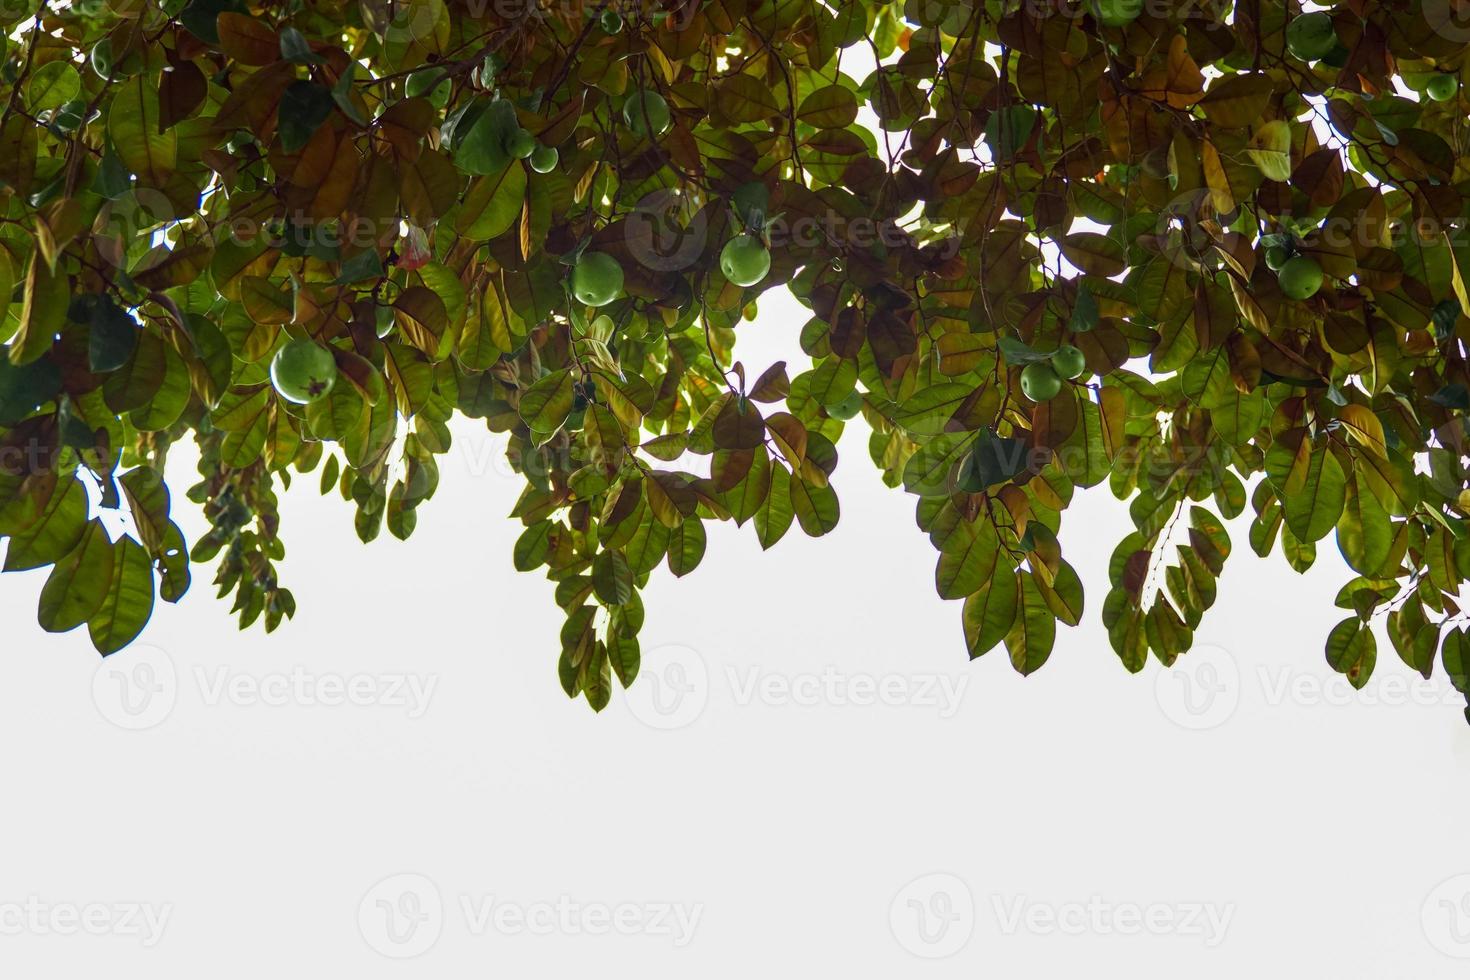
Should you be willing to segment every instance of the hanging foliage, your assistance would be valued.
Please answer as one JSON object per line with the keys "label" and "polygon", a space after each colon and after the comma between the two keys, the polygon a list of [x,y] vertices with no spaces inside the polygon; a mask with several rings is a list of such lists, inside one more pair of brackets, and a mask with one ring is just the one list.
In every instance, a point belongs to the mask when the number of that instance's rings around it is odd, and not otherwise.
{"label": "hanging foliage", "polygon": [[[545,569],[565,616],[558,670],[564,688],[599,708],[639,671],[640,590],[661,566],[682,577],[704,559],[709,520],[750,526],[764,549],[793,532],[823,536],[838,524],[837,437],[860,412],[885,480],[916,496],[918,525],[936,547],[936,590],[954,601],[972,657],[1001,645],[1022,673],[1046,662],[1058,631],[1085,616],[1082,579],[1065,558],[1063,515],[1076,490],[1102,484],[1128,503],[1135,528],[1117,547],[1095,608],[1127,670],[1186,654],[1234,547],[1223,523],[1251,509],[1250,548],[1304,570],[1331,539],[1356,574],[1337,598],[1348,615],[1325,641],[1328,663],[1361,686],[1374,668],[1378,622],[1402,659],[1429,677],[1437,663],[1466,691],[1466,635],[1458,595],[1470,571],[1466,445],[1470,170],[1465,27],[1456,0],[1362,1],[1311,12],[1271,0],[761,0],[305,0],[287,5],[234,0],[15,0],[0,11],[8,35],[0,81],[0,528],[7,571],[50,567],[38,608],[44,630],[87,628],[102,654],[122,649],[206,562],[241,623],[275,629],[296,607],[275,569],[284,552],[276,492],[308,471],[354,506],[359,537],[408,536],[435,487],[456,414],[504,434],[526,487],[511,516],[525,527],[510,558],[519,570]],[[767,290],[787,286],[811,315],[794,338],[811,363],[744,366],[735,343]],[[209,533],[188,542],[174,521],[165,458],[185,438],[200,447],[200,480],[182,494],[208,516]],[[106,511],[127,512],[129,533],[114,537]]]}

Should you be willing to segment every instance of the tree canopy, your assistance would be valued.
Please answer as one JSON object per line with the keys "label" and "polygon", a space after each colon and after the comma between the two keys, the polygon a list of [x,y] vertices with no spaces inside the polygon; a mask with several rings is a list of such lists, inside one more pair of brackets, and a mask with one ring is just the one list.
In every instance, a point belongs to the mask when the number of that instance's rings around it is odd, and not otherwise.
{"label": "tree canopy", "polygon": [[[6,0],[0,91],[0,528],[7,571],[51,567],[38,601],[44,630],[87,628],[103,655],[124,648],[205,562],[243,627],[274,629],[296,608],[276,569],[286,550],[276,493],[307,474],[354,506],[357,535],[408,537],[436,486],[456,414],[508,435],[510,460],[525,479],[514,568],[545,571],[565,618],[557,669],[565,691],[599,708],[639,671],[640,588],[663,566],[682,577],[705,557],[707,521],[734,520],[769,548],[793,530],[820,537],[839,522],[835,442],[861,412],[873,462],[916,501],[917,526],[936,547],[936,591],[962,603],[963,642],[973,658],[1001,645],[1018,671],[1035,671],[1084,612],[1084,585],[1062,549],[1064,513],[1076,490],[1103,484],[1127,504],[1135,529],[1116,546],[1097,610],[1124,668],[1185,655],[1234,547],[1224,523],[1251,509],[1249,547],[1305,571],[1330,536],[1352,570],[1324,654],[1357,687],[1374,671],[1379,634],[1426,679],[1438,666],[1465,692],[1470,650],[1458,596],[1470,569],[1466,444],[1470,173],[1464,0],[1360,0],[1303,12],[1294,0],[290,0]],[[741,364],[735,343],[766,291],[785,286],[811,314],[798,333],[801,364]],[[200,479],[182,492],[211,522],[199,540],[184,540],[164,462],[178,440],[198,444]]]}

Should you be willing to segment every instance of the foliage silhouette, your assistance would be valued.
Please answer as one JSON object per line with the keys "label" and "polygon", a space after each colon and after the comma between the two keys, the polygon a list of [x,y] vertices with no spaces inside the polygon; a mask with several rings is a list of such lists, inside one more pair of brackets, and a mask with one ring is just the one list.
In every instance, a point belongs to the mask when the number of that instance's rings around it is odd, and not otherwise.
{"label": "foliage silhouette", "polygon": [[[7,0],[0,143],[5,219],[0,229],[0,527],[7,571],[50,567],[38,615],[48,631],[87,626],[102,654],[122,649],[205,562],[241,621],[274,630],[296,607],[275,569],[284,552],[275,493],[307,471],[355,506],[359,537],[408,536],[435,487],[457,413],[504,434],[527,486],[512,515],[526,527],[511,556],[518,570],[545,569],[565,613],[558,673],[567,692],[599,708],[639,670],[640,589],[660,564],[683,576],[704,558],[707,520],[747,523],[767,549],[791,530],[822,536],[838,523],[835,440],[860,410],[886,482],[916,495],[918,523],[937,549],[937,592],[963,602],[963,637],[973,657],[1001,644],[1022,673],[1047,661],[1057,629],[1083,617],[1083,584],[1061,550],[1062,516],[1076,489],[1104,484],[1128,503],[1135,529],[1115,550],[1099,614],[1126,669],[1187,652],[1234,546],[1222,523],[1252,508],[1249,546],[1305,570],[1330,534],[1353,571],[1325,655],[1356,686],[1375,668],[1375,628],[1426,678],[1438,662],[1464,692],[1469,652],[1458,595],[1470,571],[1465,425],[1470,131],[1462,89],[1470,29],[1451,0],[1356,3],[1304,14],[1294,3],[1196,0],[663,0],[306,0],[289,6],[232,0]],[[812,314],[798,336],[811,365],[746,367],[734,358],[739,327],[775,287],[788,286]],[[201,480],[187,491],[212,528],[190,543],[173,520],[164,460],[186,438],[202,450]],[[271,386],[271,362],[287,346],[299,377],[293,402]],[[98,514],[128,512],[130,532],[114,540]]]}

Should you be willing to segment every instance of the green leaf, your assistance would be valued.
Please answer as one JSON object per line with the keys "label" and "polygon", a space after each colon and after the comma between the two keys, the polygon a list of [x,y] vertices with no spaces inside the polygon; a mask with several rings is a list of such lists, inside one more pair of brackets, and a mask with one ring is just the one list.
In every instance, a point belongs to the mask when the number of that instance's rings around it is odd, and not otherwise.
{"label": "green leaf", "polygon": [[789,495],[794,514],[804,532],[813,537],[819,537],[831,532],[838,523],[840,512],[837,495],[830,485],[814,486],[794,474],[789,481]]}
{"label": "green leaf", "polygon": [[38,67],[30,77],[26,90],[28,107],[33,114],[39,114],[47,110],[56,108],[78,97],[81,91],[81,78],[75,67],[65,61],[51,61]]}
{"label": "green leaf", "polygon": [[1347,482],[1343,511],[1337,526],[1337,542],[1343,558],[1353,569],[1364,575],[1373,575],[1381,571],[1388,559],[1394,536],[1393,525],[1375,493],[1366,486],[1365,478],[1359,473],[1355,473],[1353,479]]}
{"label": "green leaf", "polygon": [[988,430],[982,430],[977,437],[970,455],[980,484],[987,488],[1008,482],[1027,471],[1032,462],[1032,449],[1026,442],[1018,438],[997,436]]}
{"label": "green leaf", "polygon": [[599,553],[593,564],[592,577],[594,592],[600,601],[609,606],[622,605],[628,601],[633,591],[632,573],[626,556],[620,551],[612,550]]}
{"label": "green leaf", "polygon": [[770,489],[764,500],[754,513],[754,524],[758,540],[763,550],[769,550],[788,531],[796,515],[793,508],[791,490],[793,478],[788,470],[777,462],[771,465]]}
{"label": "green leaf", "polygon": [[936,587],[940,597],[946,599],[958,599],[967,597],[981,589],[995,574],[1001,549],[1000,541],[988,520],[982,518],[975,521],[965,521],[957,525],[943,541],[936,569]]}
{"label": "green leaf", "polygon": [[118,83],[107,113],[107,130],[114,152],[128,170],[150,181],[160,182],[173,172],[177,163],[178,143],[177,129],[161,129],[158,87],[148,72],[141,72]]}
{"label": "green leaf", "polygon": [[607,646],[607,659],[620,684],[625,688],[629,687],[636,678],[639,671],[641,659],[639,642],[636,636],[625,634],[620,631],[616,631],[609,634]]}
{"label": "green leaf", "polygon": [[1069,626],[1079,626],[1084,610],[1084,590],[1080,579],[1075,570],[1069,563],[1062,561],[1057,570],[1050,585],[1039,578],[1033,579],[1038,591],[1054,617]]}
{"label": "green leaf", "polygon": [[55,633],[72,630],[86,622],[98,612],[108,594],[113,579],[114,547],[101,522],[95,519],[90,522],[77,546],[64,558],[56,564],[41,591],[38,620],[43,629]]}
{"label": "green leaf", "polygon": [[855,389],[858,374],[856,365],[851,361],[835,358],[829,358],[818,365],[809,375],[809,395],[825,408],[833,407],[844,401]]}
{"label": "green leaf", "polygon": [[1014,668],[1022,674],[1027,675],[1040,668],[1050,656],[1055,641],[1056,621],[1037,587],[1032,572],[1017,571],[1018,585],[1014,622],[1004,638]]}
{"label": "green leaf", "polygon": [[[188,403],[192,390],[188,367],[175,351],[161,340],[149,334],[139,336],[139,346],[134,355],[136,367],[142,367],[141,361],[150,358],[161,359],[162,378],[145,403],[131,413],[130,420],[137,429],[144,431],[161,431],[169,428],[179,419]],[[143,380],[137,370],[126,373],[120,370],[109,377],[109,382],[118,377],[122,383],[117,389],[120,397],[123,390],[130,390],[129,382]],[[109,407],[116,407],[110,399]]]}
{"label": "green leaf", "polygon": [[903,473],[904,490],[922,496],[947,496],[954,488],[951,477],[954,468],[969,450],[975,434],[964,432],[948,432],[937,436],[919,448],[908,460]]}
{"label": "green leaf", "polygon": [[1015,621],[1018,603],[1018,577],[1012,568],[996,566],[988,580],[982,583],[964,602],[962,618],[966,643],[971,659],[982,655],[1004,640]]}
{"label": "green leaf", "polygon": [[277,117],[277,127],[282,149],[289,153],[293,153],[305,147],[318,128],[326,121],[336,103],[330,90],[320,85],[305,81],[297,81],[288,87],[281,97]]}
{"label": "green leaf", "polygon": [[61,270],[52,271],[38,252],[32,258],[25,283],[19,330],[9,348],[9,361],[15,365],[25,365],[35,361],[52,348],[55,337],[63,327],[70,302],[70,292],[67,278]]}
{"label": "green leaf", "polygon": [[702,522],[696,519],[691,519],[683,522],[670,532],[667,555],[670,571],[677,577],[681,577],[694,570],[700,562],[706,550],[706,534]]}
{"label": "green leaf", "polygon": [[286,26],[280,30],[280,49],[282,57],[286,60],[297,64],[310,65],[323,63],[323,59],[314,53],[309,43],[303,34],[297,28]]}
{"label": "green leaf", "polygon": [[118,369],[127,363],[137,345],[140,331],[139,324],[108,296],[101,296],[93,306],[90,321],[89,344],[89,366],[94,373],[107,373]]}
{"label": "green leaf", "polygon": [[65,475],[52,493],[45,507],[35,521],[13,533],[6,552],[4,572],[18,571],[36,568],[59,561],[76,547],[87,528],[88,501],[85,488],[74,475]]}
{"label": "green leaf", "polygon": [[452,156],[453,163],[463,172],[474,175],[494,174],[505,170],[513,162],[506,149],[506,141],[519,127],[512,104],[506,99],[497,99],[490,102],[474,119],[462,136],[457,130],[454,134],[455,146]]}
{"label": "green leaf", "polygon": [[162,473],[149,466],[139,466],[124,474],[119,481],[126,496],[134,527],[141,541],[150,552],[156,554],[164,547],[170,525],[170,494]]}
{"label": "green leaf", "polygon": [[527,182],[526,170],[519,161],[512,161],[502,170],[479,177],[471,181],[459,207],[455,225],[457,232],[474,241],[489,241],[509,230],[521,216],[524,205]]}
{"label": "green leaf", "polygon": [[129,537],[122,537],[116,542],[111,584],[100,608],[90,619],[88,625],[94,647],[105,656],[124,648],[140,634],[151,616],[154,603],[154,586],[152,566],[144,549]]}
{"label": "green leaf", "polygon": [[563,425],[573,408],[575,397],[575,380],[570,370],[563,369],[544,376],[530,386],[521,396],[519,409],[520,417],[533,432],[544,434],[553,433]]}
{"label": "green leaf", "polygon": [[1444,637],[1442,645],[1442,660],[1446,673],[1457,691],[1470,695],[1470,638],[1464,628],[1449,630]]}
{"label": "green leaf", "polygon": [[12,364],[8,357],[0,357],[0,424],[15,424],[55,397],[61,391],[62,377],[60,369],[49,359],[44,358],[19,366]]}
{"label": "green leaf", "polygon": [[528,527],[520,536],[513,549],[513,563],[516,570],[524,572],[533,570],[543,564],[549,549],[549,535],[553,527],[550,521],[540,521]]}
{"label": "green leaf", "polygon": [[1074,333],[1088,332],[1095,328],[1099,321],[1099,312],[1096,300],[1088,284],[1084,282],[1079,285],[1076,296],[1068,327]]}
{"label": "green leaf", "polygon": [[1357,616],[1341,620],[1331,631],[1326,642],[1326,655],[1329,665],[1336,671],[1345,675],[1354,688],[1360,689],[1367,683],[1376,662],[1376,642],[1372,633]]}
{"label": "green leaf", "polygon": [[1298,540],[1305,543],[1314,543],[1330,532],[1336,525],[1345,505],[1347,480],[1341,464],[1329,449],[1322,447],[1311,452],[1303,483],[1299,488],[1284,495],[1283,504],[1287,526]]}

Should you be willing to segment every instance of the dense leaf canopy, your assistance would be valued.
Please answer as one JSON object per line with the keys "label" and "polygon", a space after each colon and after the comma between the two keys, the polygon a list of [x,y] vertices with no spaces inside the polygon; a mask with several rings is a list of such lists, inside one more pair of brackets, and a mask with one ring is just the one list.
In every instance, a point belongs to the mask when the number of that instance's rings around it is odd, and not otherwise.
{"label": "dense leaf canopy", "polygon": [[[1186,653],[1234,546],[1223,524],[1251,509],[1250,548],[1304,571],[1330,537],[1353,570],[1325,656],[1357,686],[1372,673],[1378,633],[1427,678],[1438,662],[1463,691],[1470,653],[1457,596],[1470,571],[1466,445],[1470,175],[1463,0],[1360,0],[1304,15],[1295,2],[1196,0],[361,0],[5,0],[0,130],[0,527],[7,571],[51,567],[38,604],[44,629],[87,628],[103,654],[126,647],[162,600],[178,601],[196,563],[218,562],[215,582],[242,622],[273,629],[296,608],[275,570],[284,553],[276,491],[307,471],[355,506],[357,534],[407,537],[435,488],[456,413],[508,434],[510,459],[525,479],[514,567],[546,570],[565,614],[558,671],[565,690],[599,708],[639,670],[640,589],[661,565],[683,576],[705,556],[707,521],[735,520],[769,548],[792,530],[822,536],[839,522],[836,439],[860,412],[886,481],[916,496],[918,525],[937,548],[936,590],[962,603],[963,639],[974,657],[1001,644],[1022,673],[1042,666],[1063,626],[1083,617],[1083,587],[1061,546],[1063,515],[1076,490],[1104,483],[1128,505],[1136,529],[1117,545],[1097,610],[1126,669]],[[796,342],[810,363],[743,366],[733,351],[765,290],[787,286],[811,313]],[[173,519],[164,460],[182,438],[199,445],[201,478],[185,495],[208,515],[209,533],[188,542]]]}

